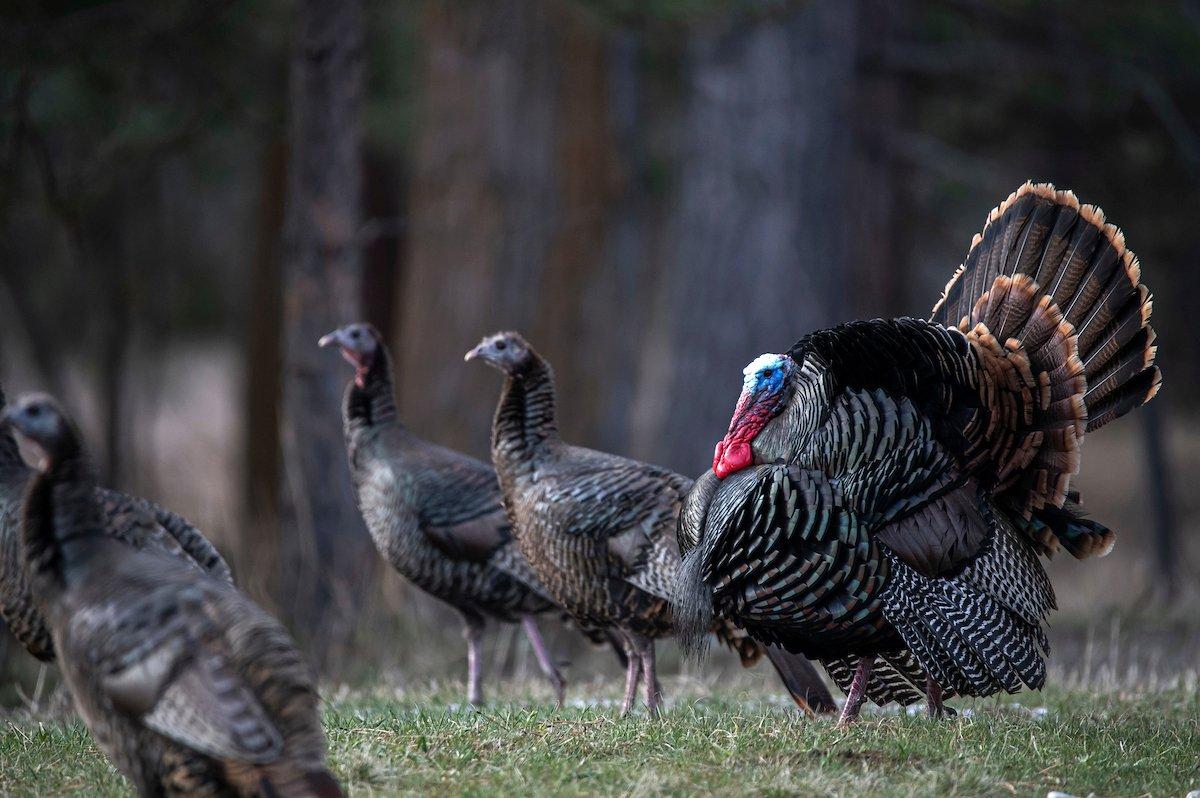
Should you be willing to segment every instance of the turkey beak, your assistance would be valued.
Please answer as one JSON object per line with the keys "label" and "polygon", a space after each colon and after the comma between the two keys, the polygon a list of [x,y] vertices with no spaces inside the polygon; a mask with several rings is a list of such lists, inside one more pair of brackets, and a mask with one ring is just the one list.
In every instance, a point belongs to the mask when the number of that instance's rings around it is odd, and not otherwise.
{"label": "turkey beak", "polygon": [[325,348],[339,343],[340,333],[340,328],[339,330],[335,330],[321,337],[318,342],[318,347]]}
{"label": "turkey beak", "polygon": [[474,348],[468,351],[464,356],[464,362],[469,362],[476,359],[484,357],[484,350],[485,346],[482,342]]}

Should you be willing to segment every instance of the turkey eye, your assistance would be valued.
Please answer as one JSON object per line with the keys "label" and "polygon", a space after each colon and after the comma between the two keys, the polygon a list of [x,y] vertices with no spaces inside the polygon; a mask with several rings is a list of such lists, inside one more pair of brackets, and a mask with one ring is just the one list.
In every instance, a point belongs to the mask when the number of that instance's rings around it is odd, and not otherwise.
{"label": "turkey eye", "polygon": [[761,373],[764,379],[768,379],[773,376],[773,370],[767,370]]}
{"label": "turkey eye", "polygon": [[505,341],[501,340],[496,342],[494,346],[498,351],[502,351],[506,349],[507,345]]}
{"label": "turkey eye", "polygon": [[29,416],[34,417],[39,416],[41,412],[41,408],[35,405],[28,408],[27,412]]}
{"label": "turkey eye", "polygon": [[350,334],[351,338],[352,338],[356,339],[360,337],[360,331],[358,330],[353,330]]}

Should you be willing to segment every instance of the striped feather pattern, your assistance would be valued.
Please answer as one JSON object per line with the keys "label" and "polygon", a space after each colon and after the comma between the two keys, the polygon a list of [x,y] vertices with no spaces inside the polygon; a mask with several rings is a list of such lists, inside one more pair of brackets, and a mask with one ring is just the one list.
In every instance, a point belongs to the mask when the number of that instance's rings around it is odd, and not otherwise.
{"label": "striped feather pattern", "polygon": [[599,626],[619,626],[651,639],[672,634],[672,617],[669,600],[680,559],[673,529],[691,481],[659,467],[563,443],[557,433],[553,376],[551,366],[533,351],[517,372],[507,378],[493,425],[493,454],[506,508],[521,550],[551,596],[581,623]]}
{"label": "striped feather pattern", "polygon": [[743,470],[725,481],[710,507],[700,543],[690,554],[679,583],[680,631],[695,630],[697,624],[688,617],[703,610],[689,596],[699,582],[709,588],[712,606],[718,615],[733,618],[759,640],[776,643],[814,658],[835,656],[846,650],[870,650],[879,645],[898,647],[883,618],[881,591],[888,579],[890,564],[884,559],[861,521],[823,474],[794,466],[772,465]]}
{"label": "striped feather pattern", "polygon": [[[1053,592],[1032,546],[983,503],[979,518],[988,531],[978,550],[952,573],[936,576],[923,574],[897,555],[861,517],[836,480],[798,466],[769,465],[738,471],[711,492],[702,530],[688,530],[698,541],[681,571],[677,608],[679,628],[691,645],[710,611],[736,620],[756,637],[821,660],[837,683],[848,686],[859,654],[879,654],[880,660],[868,686],[867,696],[879,702],[913,703],[923,697],[927,673],[949,694],[982,695],[1040,685],[1045,679],[1044,654],[1049,650],[1042,624],[1054,604]],[[885,529],[889,520],[876,512]]]}
{"label": "striped feather pattern", "polygon": [[[553,598],[583,625],[618,629],[623,635],[654,639],[674,634],[678,625],[672,602],[681,570],[680,544],[675,533],[687,493],[693,488],[691,480],[657,466],[564,443],[556,431],[553,368],[524,342],[509,332],[505,351],[527,351],[526,356],[508,371],[493,425],[493,457],[508,513],[522,551]],[[752,627],[703,614],[690,616],[693,640],[713,635],[738,654],[744,666],[754,665],[765,652]],[[798,703],[818,709],[832,709],[832,700],[807,663],[777,652],[769,658]]]}
{"label": "striped feather pattern", "polygon": [[[925,700],[926,672],[910,650],[878,654],[866,690],[867,698],[880,706],[895,702],[903,706],[908,706]],[[823,666],[831,678],[843,692],[848,693],[858,660],[857,656],[844,656],[821,661]],[[951,689],[943,691],[943,697],[950,698],[958,694]]]}
{"label": "striped feather pattern", "polygon": [[1043,624],[1056,599],[1038,556],[1063,547],[1078,558],[1108,552],[1112,531],[1084,517],[1070,478],[1079,470],[1081,438],[1152,397],[1158,388],[1150,296],[1122,234],[1098,210],[1051,186],[1026,184],[995,209],[927,321],[907,318],[853,322],[808,334],[779,359],[788,376],[782,409],[749,439],[755,462],[790,464],[753,466],[722,481],[709,474],[700,479],[680,518],[679,540],[688,552],[678,597],[685,630],[712,613],[745,625],[761,638],[820,656],[840,684],[848,686],[860,655],[876,655],[880,663],[866,690],[875,700],[915,701],[927,674],[945,691],[983,696],[1043,684],[1048,646]]}
{"label": "striped feather pattern", "polygon": [[[1027,460],[1013,463],[1005,498],[1029,518],[1044,507],[1061,508],[1079,464],[1079,446],[1085,433],[1099,428],[1153,397],[1162,379],[1155,364],[1155,335],[1149,324],[1152,306],[1149,290],[1141,283],[1140,265],[1121,233],[1096,206],[1081,205],[1072,193],[1046,184],[1026,183],[990,213],[984,229],[932,312],[931,320],[960,329],[985,349],[997,353],[1001,345],[1022,377],[1032,373],[1038,387],[1032,404],[1023,394],[1019,403],[1033,445],[1022,450]],[[1034,523],[1030,526],[1047,534],[1038,539],[1050,552],[1063,543],[1076,557],[1105,552],[1112,546],[1111,533],[1101,527],[1093,537],[1083,525]]]}
{"label": "striped feather pattern", "polygon": [[[31,655],[43,661],[53,661],[54,651],[50,631],[31,593],[21,549],[20,507],[33,472],[22,459],[10,429],[0,430],[0,617],[9,631]],[[97,486],[94,497],[101,507],[107,534],[140,549],[152,549],[178,557],[222,581],[232,582],[231,570],[215,547],[185,519],[154,503]],[[4,394],[0,389],[0,410],[4,407]]]}
{"label": "striped feather pattern", "polygon": [[[46,469],[33,477],[22,510],[22,538],[26,569],[52,635],[62,674],[76,707],[98,745],[141,794],[255,794],[264,786],[269,794],[289,795],[342,794],[325,767],[325,743],[313,675],[283,628],[228,582],[209,577],[190,560],[151,546],[138,550],[105,529],[112,509],[104,504],[72,426],[61,417],[53,436],[39,441],[46,451]],[[60,412],[55,404],[42,400],[41,417]],[[306,789],[315,777],[323,790]]]}
{"label": "striped feather pattern", "polygon": [[519,551],[503,509],[500,490],[494,470],[478,460],[419,438],[402,425],[395,407],[391,357],[381,337],[372,329],[377,354],[368,370],[347,386],[343,406],[345,438],[360,511],[379,552],[397,572],[423,590],[466,614],[515,623],[524,614],[560,611]]}

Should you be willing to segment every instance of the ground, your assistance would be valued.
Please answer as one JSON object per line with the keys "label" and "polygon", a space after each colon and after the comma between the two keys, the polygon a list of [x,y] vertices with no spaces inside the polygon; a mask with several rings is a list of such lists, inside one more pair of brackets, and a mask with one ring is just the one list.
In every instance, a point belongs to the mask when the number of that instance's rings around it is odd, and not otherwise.
{"label": "ground", "polygon": [[[847,731],[837,728],[830,719],[810,720],[789,709],[779,697],[742,690],[680,689],[664,719],[654,723],[641,714],[621,720],[609,700],[591,704],[579,699],[557,711],[529,688],[509,687],[507,701],[478,712],[457,705],[459,693],[449,688],[417,692],[360,693],[333,690],[326,716],[333,769],[352,795],[680,795],[713,794],[869,796],[958,795],[1045,795],[1054,789],[1079,796],[1181,796],[1200,788],[1200,695],[1193,684],[1144,693],[1053,690],[1000,699],[958,702],[960,717],[936,723],[919,714],[875,713]],[[0,721],[0,796],[35,796],[86,793],[90,796],[129,795],[128,787],[97,753],[83,727],[16,714]],[[493,696],[505,695],[506,685],[494,685]]]}

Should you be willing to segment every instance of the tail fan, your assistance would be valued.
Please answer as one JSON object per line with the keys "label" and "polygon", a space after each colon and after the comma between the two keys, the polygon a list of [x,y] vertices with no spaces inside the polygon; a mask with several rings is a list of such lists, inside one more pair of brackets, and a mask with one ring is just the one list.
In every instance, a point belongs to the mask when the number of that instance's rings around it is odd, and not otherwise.
{"label": "tail fan", "polygon": [[1075,557],[1081,559],[1092,556],[1103,556],[1109,553],[1115,544],[1115,533],[1103,524],[1085,517],[1076,492],[1070,491],[1062,508],[1047,506],[1033,512],[1028,519],[1014,518],[1014,522],[1031,538],[1039,541],[1054,540]]}
{"label": "tail fan", "polygon": [[837,707],[828,689],[814,666],[805,658],[798,654],[793,654],[776,645],[764,646],[766,656],[774,667],[784,685],[795,702],[801,709],[819,714],[836,711]]}
{"label": "tail fan", "polygon": [[1004,388],[1022,393],[1022,429],[1026,443],[1003,474],[1006,499],[1027,519],[1036,518],[1029,532],[1042,534],[1041,543],[1051,552],[1061,544],[1078,557],[1105,552],[1111,545],[1111,532],[1079,518],[1077,512],[1054,513],[1065,505],[1071,476],[1078,472],[1080,443],[1085,433],[1101,427],[1154,397],[1162,380],[1155,362],[1155,334],[1149,323],[1153,303],[1148,289],[1142,284],[1139,261],[1126,246],[1123,234],[1093,205],[1081,205],[1073,193],[1045,184],[1026,183],[989,214],[983,233],[976,236],[967,257],[933,309],[931,321],[958,328],[973,341],[985,360],[1006,359],[1013,369]]}

